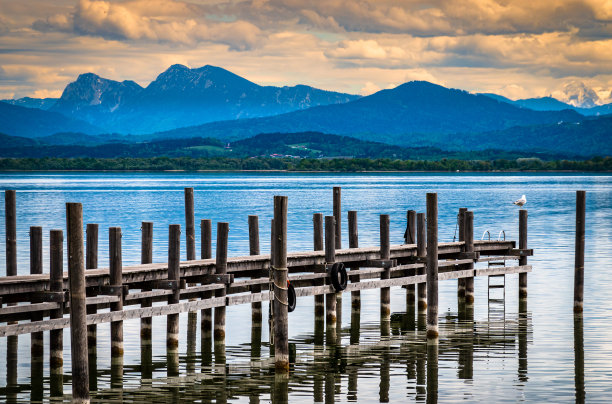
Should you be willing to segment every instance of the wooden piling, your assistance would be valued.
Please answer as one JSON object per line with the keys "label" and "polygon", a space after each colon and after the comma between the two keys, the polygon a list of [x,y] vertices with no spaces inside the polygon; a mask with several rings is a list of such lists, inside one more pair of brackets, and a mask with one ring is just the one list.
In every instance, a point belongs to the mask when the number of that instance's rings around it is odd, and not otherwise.
{"label": "wooden piling", "polygon": [[438,339],[438,208],[437,193],[427,193],[427,339]]}
{"label": "wooden piling", "polygon": [[[390,260],[390,228],[389,230],[390,222],[389,215],[380,215],[380,260]],[[381,321],[388,321],[390,318],[390,287],[384,287],[380,289],[380,309]],[[381,279],[390,279],[390,267],[386,267],[381,274]]]}
{"label": "wooden piling", "polygon": [[[474,251],[474,232],[473,221],[474,215],[472,211],[466,211],[464,214],[464,231],[465,251],[469,253]],[[465,277],[465,301],[467,305],[472,305],[474,302],[474,277]],[[472,263],[466,265],[465,269],[470,270],[474,269],[474,264]]]}
{"label": "wooden piling", "polygon": [[[358,237],[357,211],[348,211],[349,243],[349,248],[359,248]],[[360,299],[360,291],[356,290],[351,292],[351,306],[353,310],[359,311],[361,306]],[[357,275],[350,275],[350,282],[355,283],[359,282],[361,276]],[[351,271],[355,271],[359,270],[359,267],[351,267]]]}
{"label": "wooden piling", "polygon": [[[147,264],[152,263],[153,249],[153,222],[141,222],[141,264]],[[151,345],[152,333],[152,317],[141,317],[141,343],[146,346]],[[141,303],[141,307],[152,307],[152,299],[146,299]],[[146,292],[152,289],[148,287],[144,287],[141,291]]]}
{"label": "wooden piling", "polygon": [[288,324],[288,302],[287,281],[288,277],[287,260],[287,210],[288,198],[285,196],[274,196],[274,218],[275,236],[274,259],[273,275],[274,283],[274,300],[273,304],[274,316],[274,345],[275,365],[276,371],[289,371],[289,365]]}
{"label": "wooden piling", "polygon": [[70,322],[72,377],[72,402],[77,403],[89,403],[89,376],[87,342],[85,276],[83,241],[83,224],[82,205],[78,203],[67,203],[66,208],[68,248],[68,273],[70,289]]}
{"label": "wooden piling", "polygon": [[[528,211],[523,209],[519,210],[519,249],[527,249],[528,229]],[[528,294],[527,289],[527,273],[519,273],[519,299],[526,299]],[[519,259],[519,265],[527,265],[527,256],[520,256]]]}
{"label": "wooden piling", "polygon": [[[576,230],[575,253],[574,289],[574,313],[581,313],[583,310],[583,296],[584,274],[585,239],[586,204],[586,191],[576,191]],[[526,223],[525,226],[525,246],[527,243],[526,238]]]}
{"label": "wooden piling", "polygon": [[[212,221],[209,219],[202,219],[200,224],[201,230],[201,259],[208,259],[212,258]],[[200,322],[201,332],[201,339],[206,340],[210,339],[212,335],[212,330],[213,310],[209,308],[201,310],[201,318]],[[202,292],[202,299],[210,299],[214,294],[210,291]]]}
{"label": "wooden piling", "polygon": [[[426,256],[426,228],[425,213],[417,213],[417,257],[423,260]],[[423,314],[426,312],[427,306],[427,288],[426,283],[417,283],[418,301],[418,313]],[[421,275],[425,274],[425,269],[421,269],[417,272]]]}
{"label": "wooden piling", "polygon": [[[259,228],[257,215],[248,215],[249,239],[249,251],[250,255],[259,255],[260,253]],[[262,302],[251,302],[252,316],[252,323],[261,325],[262,319]],[[251,288],[252,293],[261,293],[261,285],[252,285]],[[255,274],[252,278],[254,279],[260,276]]]}
{"label": "wooden piling", "polygon": [[[465,219],[464,215],[468,208],[460,208],[457,218],[458,238],[459,242],[465,241],[464,230],[465,232]],[[458,287],[457,291],[458,299],[460,299],[462,304],[465,299],[465,278],[458,278]],[[465,251],[465,246],[463,250]]]}
{"label": "wooden piling", "polygon": [[[407,210],[407,226],[405,234],[405,244],[416,244],[416,211],[412,210]],[[411,310],[408,307],[415,305],[415,297],[416,293],[414,284],[406,285],[406,301],[407,311]],[[416,274],[415,270],[409,270],[409,274],[412,275]]]}
{"label": "wooden piling", "polygon": [[[44,357],[43,332],[34,332],[30,334],[31,348],[31,353],[30,358],[31,364],[30,368],[31,378],[31,397],[32,401],[42,401],[43,397],[43,365]],[[34,226],[30,228],[30,274],[42,274],[43,265],[42,262],[42,227]],[[41,312],[32,314],[31,321],[41,321],[43,317]],[[37,304],[41,300],[37,299],[31,301]]]}
{"label": "wooden piling", "polygon": [[[51,397],[63,396],[63,329],[50,330],[50,355],[49,359],[50,373],[50,393]],[[51,292],[63,292],[63,230],[50,230],[50,279],[49,288]],[[63,308],[60,308],[50,311],[50,319],[57,319],[63,317]]]}
{"label": "wooden piling", "polygon": [[[324,238],[323,213],[315,213],[313,216],[313,242],[315,251],[319,251],[324,250]],[[315,322],[319,319],[324,319],[325,315],[325,296],[321,294],[322,295],[315,295],[314,300]],[[322,278],[321,280],[316,280],[314,284],[316,286],[321,286],[325,284],[325,282]]]}
{"label": "wooden piling", "polygon": [[[98,224],[88,223],[86,226],[86,270],[98,268]],[[91,364],[91,359],[95,359],[97,342],[97,325],[93,324],[87,326],[88,334],[88,346],[90,357],[90,366]],[[87,308],[87,314],[94,314],[98,311],[95,305],[89,305]]]}
{"label": "wooden piling", "polygon": [[[225,222],[217,222],[217,238],[216,261],[216,274],[227,274],[227,255],[228,243],[229,223]],[[222,306],[223,307],[216,307],[214,311],[214,337],[215,343],[224,343],[225,339],[226,307]],[[226,288],[223,289],[217,289],[215,292],[215,297],[226,297]]]}
{"label": "wooden piling", "polygon": [[[325,216],[325,261],[331,269],[331,264],[335,263],[335,220],[333,216]],[[326,294],[326,316],[327,326],[335,327],[337,319],[336,314],[336,297],[334,292]],[[332,284],[329,280],[325,284]]]}
{"label": "wooden piling", "polygon": [[[42,227],[32,226],[30,229],[30,274],[42,274],[43,270],[42,231]],[[43,332],[35,332],[31,334],[31,357],[32,361],[42,361],[44,353],[43,340]],[[43,318],[42,313],[32,314],[31,321],[41,321]],[[37,303],[40,301],[36,301],[33,303]]]}
{"label": "wooden piling", "polygon": [[186,250],[187,260],[196,260],[195,228],[194,205],[194,189],[190,187],[184,188],[185,208],[185,218],[186,228],[185,226],[186,234]]}
{"label": "wooden piling", "polygon": [[[122,243],[121,241],[122,235],[120,227],[111,227],[109,230],[109,257],[110,285],[114,290],[119,299],[115,302],[110,303],[110,311],[123,311],[123,296],[122,273]],[[123,361],[124,350],[123,345],[123,321],[115,321],[111,323],[111,352],[112,362]]]}
{"label": "wooden piling", "polygon": [[16,190],[5,190],[5,223],[6,245],[6,276],[13,276],[17,275],[17,248],[16,244],[17,240],[16,233]]}
{"label": "wooden piling", "polygon": [[341,237],[341,228],[342,230],[341,221],[341,187],[333,187],[333,216],[335,220],[335,249],[339,250],[342,248]]}
{"label": "wooden piling", "polygon": [[[176,281],[176,286],[172,294],[168,295],[168,304],[174,304],[179,303],[180,299],[180,236],[181,228],[179,224],[172,224],[169,226],[168,249],[168,281]],[[179,314],[171,314],[167,316],[167,343],[166,345],[168,353],[172,353],[178,351],[179,323]]]}

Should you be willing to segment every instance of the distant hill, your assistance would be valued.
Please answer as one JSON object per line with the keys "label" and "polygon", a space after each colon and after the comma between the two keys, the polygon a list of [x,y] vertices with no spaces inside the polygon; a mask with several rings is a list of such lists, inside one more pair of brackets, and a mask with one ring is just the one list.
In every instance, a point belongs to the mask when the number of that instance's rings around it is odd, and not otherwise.
{"label": "distant hill", "polygon": [[48,110],[57,102],[58,98],[38,98],[25,97],[17,99],[0,100],[1,101],[13,105],[29,108],[35,108],[44,110]]}
{"label": "distant hill", "polygon": [[[540,112],[517,107],[504,102],[500,102],[483,95],[475,95],[464,91],[446,88],[431,83],[415,81],[404,84],[389,90],[384,90],[348,103],[316,107],[271,117],[218,122],[153,134],[156,138],[211,137],[234,140],[249,137],[259,133],[320,132],[351,136],[361,139],[405,146],[420,146],[435,143],[440,135],[458,133],[472,133],[506,129],[511,127],[560,122],[579,122],[584,118],[574,111]],[[499,147],[506,149],[502,142]]]}
{"label": "distant hill", "polygon": [[495,131],[468,134],[461,136],[441,136],[433,146],[443,147],[449,150],[480,150],[498,148],[503,144],[505,150],[539,150],[551,153],[567,153],[582,156],[601,156],[612,155],[612,115],[597,117],[589,117],[580,122],[573,123],[567,122],[518,127]]}
{"label": "distant hill", "polygon": [[79,132],[87,134],[94,134],[103,132],[100,129],[84,121],[69,118],[59,113],[12,105],[0,101],[0,132],[14,136],[30,137],[30,138],[46,136],[59,132]]}
{"label": "distant hill", "polygon": [[182,65],[173,65],[160,75],[144,89],[133,81],[119,82],[102,78],[92,73],[80,75],[76,81],[68,85],[52,110],[74,118],[83,119],[110,132],[131,133],[148,133],[216,121],[242,118],[268,116],[320,105],[342,103],[359,98],[359,96],[326,91],[303,85],[287,87],[260,86],[222,68],[207,65],[193,70]]}
{"label": "distant hill", "polygon": [[612,103],[590,108],[582,108],[573,106],[551,97],[546,97],[523,99],[513,100],[496,94],[488,93],[484,93],[482,94],[498,101],[509,103],[509,104],[537,111],[560,111],[570,109],[575,111],[585,116],[598,116],[612,113]]}

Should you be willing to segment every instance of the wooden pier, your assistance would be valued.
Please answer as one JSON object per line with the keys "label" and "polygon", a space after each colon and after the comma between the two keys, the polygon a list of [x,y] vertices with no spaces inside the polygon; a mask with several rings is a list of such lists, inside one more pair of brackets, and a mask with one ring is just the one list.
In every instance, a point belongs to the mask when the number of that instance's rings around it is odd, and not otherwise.
{"label": "wooden pier", "polygon": [[[251,306],[253,327],[261,339],[262,302],[271,301],[270,322],[275,368],[281,374],[289,370],[288,324],[292,297],[315,296],[314,316],[316,325],[326,321],[328,335],[334,335],[341,307],[337,303],[343,293],[351,292],[351,324],[359,328],[360,290],[380,289],[381,332],[390,325],[390,287],[406,287],[406,311],[414,313],[416,297],[419,314],[427,314],[427,341],[435,345],[438,338],[438,281],[458,279],[460,305],[472,306],[474,302],[474,277],[520,273],[520,298],[526,298],[527,274],[532,269],[526,258],[534,253],[527,246],[527,212],[521,209],[519,249],[515,240],[476,241],[473,232],[474,213],[464,208],[460,209],[458,219],[460,234],[457,242],[438,242],[438,217],[437,194],[427,194],[427,213],[409,212],[404,245],[390,245],[389,215],[380,215],[380,246],[359,247],[356,211],[348,212],[349,248],[341,248],[341,230],[340,187],[333,189],[333,215],[324,217],[320,212],[313,215],[313,251],[287,252],[287,197],[274,197],[271,254],[261,254],[259,247],[259,222],[257,216],[248,216],[250,256],[227,257],[229,223],[217,223],[217,257],[211,258],[211,220],[201,219],[201,259],[195,259],[195,227],[193,188],[185,188],[187,261],[180,261],[181,225],[169,225],[168,263],[152,263],[153,222],[142,222],[142,265],[122,266],[121,227],[109,228],[109,268],[97,268],[98,225],[87,224],[86,246],[81,203],[68,203],[66,232],[68,272],[62,269],[63,230],[50,230],[51,274],[42,274],[42,228],[31,231],[31,275],[16,275],[16,208],[14,191],[5,191],[7,276],[0,277],[0,337],[5,337],[9,347],[20,334],[32,334],[32,356],[43,357],[42,332],[50,331],[51,379],[62,381],[62,333],[57,331],[69,327],[71,340],[73,401],[88,402],[91,382],[89,358],[97,343],[95,325],[110,322],[113,371],[120,376],[123,368],[123,320],[141,320],[141,348],[144,355],[151,355],[151,316],[167,316],[168,376],[178,372],[179,313],[189,312],[188,334],[196,331],[198,310],[202,337],[214,342],[215,352],[224,353],[226,322],[225,307],[242,304]],[[474,264],[518,260],[519,264],[478,268]],[[52,396],[62,395],[61,387],[51,390]]]}

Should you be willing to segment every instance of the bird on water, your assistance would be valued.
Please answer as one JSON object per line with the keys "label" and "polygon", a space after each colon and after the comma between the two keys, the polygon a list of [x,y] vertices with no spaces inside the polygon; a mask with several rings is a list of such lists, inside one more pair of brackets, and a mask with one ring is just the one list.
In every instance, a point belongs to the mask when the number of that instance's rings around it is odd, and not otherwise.
{"label": "bird on water", "polygon": [[520,207],[521,207],[526,204],[526,199],[525,195],[522,195],[522,197],[514,202],[512,203],[514,204]]}

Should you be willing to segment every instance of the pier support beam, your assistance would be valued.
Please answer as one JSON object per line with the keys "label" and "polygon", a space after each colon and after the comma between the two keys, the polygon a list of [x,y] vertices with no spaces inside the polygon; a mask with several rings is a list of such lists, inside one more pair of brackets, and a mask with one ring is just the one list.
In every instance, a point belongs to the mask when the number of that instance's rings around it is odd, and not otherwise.
{"label": "pier support beam", "polygon": [[[50,330],[50,356],[49,360],[50,374],[50,396],[53,397],[63,396],[63,329]],[[50,230],[50,281],[49,288],[51,292],[63,292],[63,230]],[[63,317],[63,308],[50,311],[50,319],[57,319]]]}
{"label": "pier support beam", "polygon": [[[216,274],[227,274],[227,255],[228,243],[229,223],[225,222],[217,222],[217,238],[216,261]],[[226,306],[215,307],[214,314],[214,337],[215,345],[219,343],[224,344],[225,340]],[[215,292],[215,297],[226,297],[226,288],[223,289],[217,289]]]}
{"label": "pier support beam", "polygon": [[[43,332],[35,332],[30,335],[31,341],[31,353],[30,357],[31,363],[31,382],[32,390],[31,397],[32,401],[42,401],[43,397],[43,367],[44,355]],[[42,262],[43,257],[42,248],[42,227],[34,226],[30,228],[30,274],[42,274],[43,265]],[[43,318],[42,313],[31,315],[31,321],[41,321]],[[35,304],[41,300],[31,301]]]}
{"label": "pier support beam", "polygon": [[[169,226],[168,249],[168,281],[176,281],[176,287],[168,297],[168,304],[174,304],[179,303],[180,299],[180,238],[181,228],[179,224],[172,224]],[[178,355],[179,333],[179,314],[171,314],[167,316],[167,331],[166,342],[167,354],[168,376],[173,376],[178,374]]]}
{"label": "pier support beam", "polygon": [[[348,211],[349,248],[359,248],[358,236],[357,211]],[[356,290],[351,292],[351,306],[354,311],[359,312],[361,307],[360,295],[360,291]],[[357,283],[360,279],[360,275],[350,275],[349,277],[351,283]],[[359,267],[351,267],[351,271],[359,270]]]}
{"label": "pier support beam", "polygon": [[[426,256],[426,228],[425,213],[417,213],[417,257],[424,259]],[[427,283],[417,283],[418,301],[418,313],[423,314],[427,311]],[[424,269],[420,269],[418,274],[422,275],[426,272]]]}
{"label": "pier support beam", "polygon": [[[86,249],[85,266],[86,270],[94,269],[98,268],[98,224],[88,223],[86,226]],[[97,324],[91,324],[87,326],[87,334],[89,359],[90,387],[91,390],[97,390]],[[87,314],[94,314],[98,311],[96,305],[89,305],[87,308]]]}
{"label": "pier support beam", "polygon": [[82,205],[78,203],[66,203],[66,213],[68,237],[68,273],[70,288],[70,322],[72,377],[72,403],[89,403],[89,376],[87,342],[86,312],[85,273],[83,243],[83,224]]}
{"label": "pier support beam", "polygon": [[17,240],[16,233],[16,190],[5,190],[5,224],[6,246],[6,276],[13,276],[17,275],[17,248],[16,244]]}
{"label": "pier support beam", "polygon": [[[405,234],[405,244],[416,244],[416,211],[412,210],[407,210],[407,226]],[[415,285],[406,285],[406,301],[407,311],[414,310],[415,300]],[[415,270],[410,270],[409,273],[411,275],[415,274]]]}
{"label": "pier support beam", "polygon": [[574,313],[581,313],[583,310],[583,295],[584,273],[585,240],[586,200],[586,191],[576,191],[576,230],[575,253],[574,289]]}
{"label": "pier support beam", "polygon": [[[259,255],[260,253],[259,231],[258,216],[254,215],[248,215],[249,241],[249,251],[250,255]],[[251,302],[252,316],[252,321],[253,325],[258,324],[261,328],[262,318],[262,302]],[[261,285],[252,285],[251,288],[252,293],[261,293]],[[258,278],[257,274],[251,278]]]}
{"label": "pier support beam", "polygon": [[[390,228],[389,230],[390,222],[389,215],[380,215],[380,260],[390,260]],[[390,287],[385,287],[380,289],[380,308],[381,322],[390,320]],[[385,268],[381,275],[381,279],[390,279],[390,268]]]}
{"label": "pier support beam", "polygon": [[438,340],[438,208],[437,193],[427,193],[427,286],[427,336],[428,340]]}
{"label": "pier support beam", "polygon": [[[315,252],[324,250],[324,236],[323,213],[315,213],[313,216],[313,243]],[[314,295],[314,306],[315,324],[319,321],[324,321],[325,315],[325,295]],[[315,281],[315,286],[321,286],[325,284],[325,280],[321,279]],[[324,272],[324,268],[319,270]],[[317,329],[316,325],[314,329]]]}
{"label": "pier support beam", "polygon": [[285,196],[274,196],[274,225],[275,229],[274,257],[273,275],[274,283],[274,299],[273,303],[274,317],[274,345],[275,367],[277,371],[284,372],[289,371],[288,317],[288,301],[287,282],[288,278],[287,259],[287,210],[288,198]]}
{"label": "pier support beam", "polygon": [[[464,214],[464,230],[465,252],[474,252],[474,233],[473,220],[474,216],[472,211],[466,211]],[[473,305],[474,301],[474,276],[465,278],[465,301],[467,305]],[[474,264],[466,264],[466,270],[470,270],[474,269]]]}
{"label": "pier support beam", "polygon": [[[147,264],[152,263],[153,247],[153,222],[141,222],[141,264]],[[141,345],[146,347],[151,345],[152,333],[152,317],[141,317]],[[141,307],[152,307],[152,299],[146,299],[141,303]],[[150,288],[143,288],[143,291],[150,291]]]}
{"label": "pier support beam", "polygon": [[[110,280],[110,286],[117,289],[119,300],[110,304],[110,311],[123,311],[122,262],[122,242],[121,244],[122,233],[120,227],[111,227],[109,230],[109,258]],[[115,321],[111,323],[111,351],[112,363],[115,367],[119,366],[123,367],[123,357],[124,353],[123,342],[123,321]]]}
{"label": "pier support beam", "polygon": [[[528,231],[528,211],[523,209],[519,210],[519,249],[527,249]],[[527,273],[520,273],[519,276],[519,299],[526,299],[528,295],[527,288]],[[525,256],[523,257],[519,257],[519,265],[527,265],[527,257]]]}
{"label": "pier support beam", "polygon": [[[200,224],[201,230],[201,259],[208,259],[212,258],[212,221],[209,219],[202,219]],[[212,335],[213,310],[209,308],[207,309],[202,309],[200,322],[201,332],[201,337],[202,341],[211,339]],[[213,295],[212,291],[202,292],[202,299],[210,299]]]}
{"label": "pier support beam", "polygon": [[[331,269],[330,263],[331,264],[335,263],[335,220],[333,216],[325,216],[325,261]],[[326,319],[328,331],[330,327],[335,328],[337,319],[336,314],[336,300],[335,293],[334,292],[326,294]],[[329,280],[325,284],[332,284]]]}
{"label": "pier support beam", "polygon": [[[457,218],[458,240],[460,242],[465,242],[465,213],[467,210],[467,208],[460,208],[458,214]],[[465,278],[459,278],[457,288],[457,294],[459,302],[459,306],[464,305],[465,301]],[[465,247],[464,245],[463,251],[465,251]]]}
{"label": "pier support beam", "polygon": [[[342,247],[342,236],[341,203],[341,187],[333,187],[333,214],[335,222],[335,249],[340,250]],[[336,302],[337,314],[337,318],[341,318],[342,302],[342,292],[336,293],[337,304]]]}

